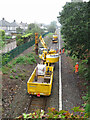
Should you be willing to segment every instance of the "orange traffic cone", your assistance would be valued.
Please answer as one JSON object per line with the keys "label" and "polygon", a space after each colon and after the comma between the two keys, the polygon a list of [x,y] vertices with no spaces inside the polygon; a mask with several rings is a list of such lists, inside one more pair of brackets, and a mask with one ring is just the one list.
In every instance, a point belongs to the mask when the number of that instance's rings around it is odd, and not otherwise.
{"label": "orange traffic cone", "polygon": [[61,48],[59,54],[61,55]]}
{"label": "orange traffic cone", "polygon": [[75,73],[79,72],[78,71],[79,66],[78,61],[75,66]]}
{"label": "orange traffic cone", "polygon": [[62,53],[66,52],[65,51],[64,47],[63,49],[63,52]]}

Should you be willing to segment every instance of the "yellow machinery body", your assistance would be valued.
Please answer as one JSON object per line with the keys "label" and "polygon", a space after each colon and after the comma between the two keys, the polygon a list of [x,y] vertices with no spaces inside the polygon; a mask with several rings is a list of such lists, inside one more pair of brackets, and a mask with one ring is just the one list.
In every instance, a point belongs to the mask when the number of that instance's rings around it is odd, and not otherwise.
{"label": "yellow machinery body", "polygon": [[39,57],[47,63],[55,63],[59,61],[59,56],[56,52],[55,50],[51,50],[48,52],[44,50],[42,54],[39,54]]}
{"label": "yellow machinery body", "polygon": [[[37,75],[36,73],[37,69],[37,65],[36,68],[34,70],[27,83],[27,89],[28,93],[34,95],[38,95],[39,94],[40,95],[49,96],[51,93],[52,84],[53,80],[53,67],[51,66],[46,66],[45,74],[43,75]],[[35,79],[37,76],[37,81],[35,81]],[[48,71],[49,68],[50,74]]]}
{"label": "yellow machinery body", "polygon": [[46,59],[46,63],[49,63],[47,62],[51,63],[55,63],[59,61],[59,57],[58,54],[47,54]]}
{"label": "yellow machinery body", "polygon": [[53,41],[53,43],[57,43],[58,42],[57,39],[58,41],[58,36],[57,35],[53,35],[52,43]]}

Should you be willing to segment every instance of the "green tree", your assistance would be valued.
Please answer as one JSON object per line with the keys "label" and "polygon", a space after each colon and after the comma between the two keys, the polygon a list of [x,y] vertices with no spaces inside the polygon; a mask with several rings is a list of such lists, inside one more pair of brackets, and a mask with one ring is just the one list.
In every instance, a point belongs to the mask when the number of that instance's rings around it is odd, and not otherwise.
{"label": "green tree", "polygon": [[32,23],[28,25],[28,31],[27,29],[26,33],[32,33],[33,35],[34,38],[36,32],[40,35],[44,33],[44,30],[43,30],[39,27],[40,26],[34,23]]}
{"label": "green tree", "polygon": [[53,21],[53,23],[52,21],[48,27],[48,32],[54,33],[57,27],[56,21]]}
{"label": "green tree", "polygon": [[32,33],[29,33],[24,35],[18,34],[16,37],[16,42],[17,46],[18,46],[30,41],[30,40],[34,40],[33,39]]}
{"label": "green tree", "polygon": [[36,24],[32,23],[28,25],[28,30],[33,30],[31,29],[35,28],[35,25]]}
{"label": "green tree", "polygon": [[0,29],[0,50],[5,44],[5,31]]}
{"label": "green tree", "polygon": [[23,28],[22,30],[19,26],[19,28],[16,28],[16,32],[18,33],[22,33],[23,32]]}
{"label": "green tree", "polygon": [[24,42],[23,41],[21,33],[20,35],[19,33],[16,37],[16,42],[17,46],[22,45]]}
{"label": "green tree", "polygon": [[88,3],[86,2],[73,2],[71,3],[66,3],[66,4],[63,8],[62,12],[59,13],[60,16],[58,18],[59,21],[62,26],[61,31],[61,32],[63,35],[64,40],[65,44],[65,48],[69,50],[70,51],[70,55],[74,55],[81,59],[85,57],[89,51],[90,47],[90,43],[88,39],[88,24],[90,21],[90,19],[88,19],[88,12],[90,8],[89,7]]}

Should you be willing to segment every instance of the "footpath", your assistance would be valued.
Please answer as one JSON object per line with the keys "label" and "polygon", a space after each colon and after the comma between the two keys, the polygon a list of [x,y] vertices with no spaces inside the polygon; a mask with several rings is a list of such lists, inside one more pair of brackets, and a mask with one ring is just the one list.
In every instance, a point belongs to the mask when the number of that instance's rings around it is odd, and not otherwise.
{"label": "footpath", "polygon": [[[71,108],[72,109],[74,107],[81,106],[83,103],[84,102],[81,98],[81,91],[79,87],[78,83],[80,79],[79,79],[78,75],[75,74],[73,70],[73,66],[71,58],[66,56],[66,55],[65,53],[61,55],[61,73],[62,89],[62,109],[66,110],[70,110],[68,111],[72,112]],[[61,46],[62,48],[62,43],[63,43],[61,40]]]}

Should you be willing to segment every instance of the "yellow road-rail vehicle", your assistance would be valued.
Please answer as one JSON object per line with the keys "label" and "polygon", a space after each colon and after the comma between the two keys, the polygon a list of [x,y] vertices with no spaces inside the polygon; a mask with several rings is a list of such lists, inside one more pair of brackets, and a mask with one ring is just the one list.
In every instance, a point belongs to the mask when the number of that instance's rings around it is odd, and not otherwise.
{"label": "yellow road-rail vehicle", "polygon": [[51,65],[49,64],[53,64],[59,61],[59,54],[55,52],[57,51],[55,50],[49,50],[46,45],[43,38],[42,37],[41,35],[40,38],[39,38],[43,46],[42,51],[41,55],[40,53],[39,56],[43,61],[43,64],[38,64],[35,68],[29,79],[27,83],[27,92],[32,95],[38,95],[36,96],[40,97],[40,95],[48,96],[51,95],[52,84],[53,80],[53,71],[54,67],[53,65],[49,66]]}
{"label": "yellow road-rail vehicle", "polygon": [[39,97],[41,96],[39,95],[49,96],[51,93],[52,84],[53,80],[53,66],[46,66],[46,64],[42,65],[44,64],[38,64],[35,68],[27,83],[27,90],[29,94],[36,95]]}
{"label": "yellow road-rail vehicle", "polygon": [[58,43],[57,39],[58,41],[58,37],[55,33],[55,35],[53,35],[52,43]]}

